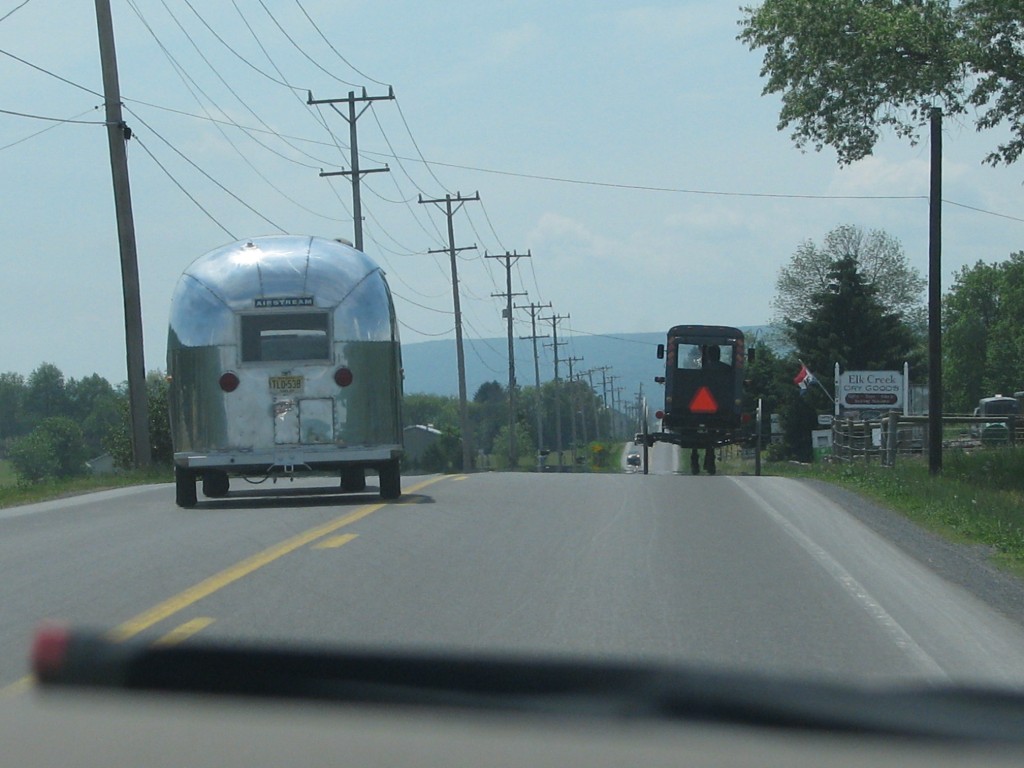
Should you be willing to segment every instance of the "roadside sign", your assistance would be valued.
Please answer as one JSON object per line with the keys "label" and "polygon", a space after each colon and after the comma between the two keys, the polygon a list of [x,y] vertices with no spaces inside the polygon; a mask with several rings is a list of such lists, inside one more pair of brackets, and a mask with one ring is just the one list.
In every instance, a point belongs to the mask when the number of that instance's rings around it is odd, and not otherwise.
{"label": "roadside sign", "polygon": [[897,371],[846,371],[839,376],[839,405],[845,408],[892,409],[900,409],[903,404],[903,374]]}

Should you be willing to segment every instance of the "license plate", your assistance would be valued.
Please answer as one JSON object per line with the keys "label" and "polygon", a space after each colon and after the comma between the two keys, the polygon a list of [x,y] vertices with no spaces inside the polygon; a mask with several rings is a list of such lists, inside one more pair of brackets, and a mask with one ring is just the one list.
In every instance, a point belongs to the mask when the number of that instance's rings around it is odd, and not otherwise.
{"label": "license plate", "polygon": [[283,393],[289,393],[298,392],[303,389],[304,380],[304,376],[271,376],[269,379],[269,387],[272,392]]}

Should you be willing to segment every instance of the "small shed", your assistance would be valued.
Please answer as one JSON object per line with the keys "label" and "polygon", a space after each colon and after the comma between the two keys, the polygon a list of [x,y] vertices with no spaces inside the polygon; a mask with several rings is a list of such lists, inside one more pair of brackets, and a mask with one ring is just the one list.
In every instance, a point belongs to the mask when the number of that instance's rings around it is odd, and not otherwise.
{"label": "small shed", "polygon": [[441,436],[442,432],[431,425],[413,425],[403,428],[404,437],[405,459],[411,465],[415,465],[422,461],[424,455],[428,448],[436,443]]}

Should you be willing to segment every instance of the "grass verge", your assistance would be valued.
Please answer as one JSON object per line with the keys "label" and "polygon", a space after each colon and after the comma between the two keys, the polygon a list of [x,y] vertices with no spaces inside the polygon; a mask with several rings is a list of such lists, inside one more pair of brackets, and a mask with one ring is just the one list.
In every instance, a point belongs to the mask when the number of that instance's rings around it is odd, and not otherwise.
{"label": "grass verge", "polygon": [[0,482],[0,509],[113,488],[154,483],[164,483],[173,482],[173,472],[168,468],[156,468],[145,471],[134,471],[111,475],[89,475],[59,480],[53,480],[32,484],[17,483],[16,478],[8,482]]}
{"label": "grass verge", "polygon": [[932,477],[924,460],[901,458],[896,468],[885,468],[875,464],[822,464],[807,465],[766,463],[763,468],[764,474],[814,478],[842,486],[906,516],[928,529],[956,542],[987,546],[993,551],[993,561],[1019,575],[1024,575],[1024,448],[980,450],[972,453],[951,452],[944,457],[942,475]]}

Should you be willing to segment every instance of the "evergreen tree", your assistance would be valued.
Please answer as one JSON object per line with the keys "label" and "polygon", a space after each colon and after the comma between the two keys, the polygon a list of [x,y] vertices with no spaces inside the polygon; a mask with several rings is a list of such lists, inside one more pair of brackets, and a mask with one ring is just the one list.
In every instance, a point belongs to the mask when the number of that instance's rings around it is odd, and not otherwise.
{"label": "evergreen tree", "polygon": [[878,299],[874,288],[865,281],[853,256],[836,261],[829,272],[829,288],[814,294],[812,309],[806,321],[789,321],[790,334],[800,358],[821,378],[829,378],[836,361],[842,370],[902,370],[904,361],[910,361],[915,370],[921,361],[917,356],[917,340],[911,330],[895,312],[887,311]]}

